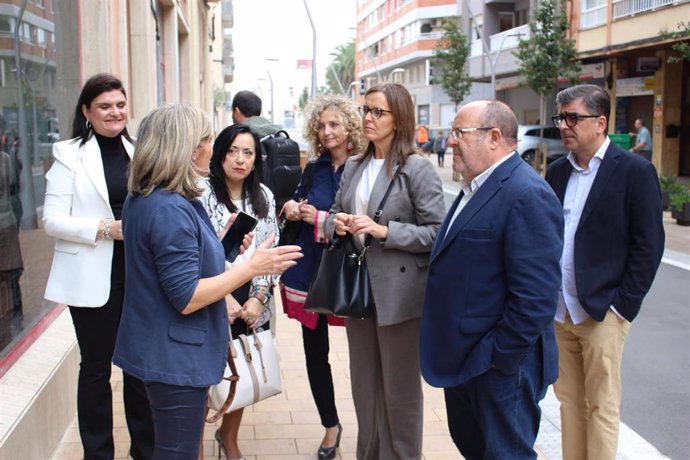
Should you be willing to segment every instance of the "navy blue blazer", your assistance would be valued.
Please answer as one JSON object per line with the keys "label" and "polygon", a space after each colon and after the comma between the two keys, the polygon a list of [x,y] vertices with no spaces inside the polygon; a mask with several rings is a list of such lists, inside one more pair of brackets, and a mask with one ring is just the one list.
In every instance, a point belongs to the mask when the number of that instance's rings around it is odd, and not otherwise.
{"label": "navy blue blazer", "polygon": [[222,246],[210,224],[203,221],[191,201],[178,194],[167,192],[160,188],[147,196],[128,197],[123,212],[126,266],[125,295],[122,317],[118,332],[113,362],[126,372],[144,381],[154,381],[174,385],[202,387],[217,383],[221,380],[226,362],[228,337],[228,321],[224,298],[189,315],[180,314],[190,300],[201,278],[216,276],[224,271],[224,254]]}
{"label": "navy blue blazer", "polygon": [[[611,305],[628,321],[632,321],[639,312],[643,298],[650,288],[663,255],[665,238],[661,195],[657,173],[652,163],[640,156],[624,151],[611,142],[607,149],[588,197],[575,236],[574,253],[576,282],[578,298],[584,310],[595,320],[602,322]],[[562,204],[572,167],[566,156],[549,166],[546,178]]]}
{"label": "navy blue blazer", "polygon": [[421,337],[421,370],[426,381],[433,386],[450,388],[463,383],[495,366],[501,373],[512,374],[517,372],[520,362],[530,352],[542,353],[544,384],[552,383],[556,379],[558,370],[558,355],[553,325],[561,280],[559,263],[563,241],[563,219],[561,207],[553,191],[516,153],[496,168],[462,210],[444,238],[449,222],[460,202],[457,198],[439,231],[432,252],[422,318]]}

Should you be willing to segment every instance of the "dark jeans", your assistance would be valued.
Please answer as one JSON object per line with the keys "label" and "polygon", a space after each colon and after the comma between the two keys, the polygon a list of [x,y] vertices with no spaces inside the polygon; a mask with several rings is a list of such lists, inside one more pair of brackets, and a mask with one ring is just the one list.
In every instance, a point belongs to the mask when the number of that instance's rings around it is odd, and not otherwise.
{"label": "dark jeans", "polygon": [[153,455],[153,460],[197,460],[205,422],[205,405],[208,388],[171,385],[157,382],[146,382],[146,389],[151,406],[155,430],[155,447]]}
{"label": "dark jeans", "polygon": [[[83,447],[85,460],[108,459],[112,460],[114,456],[112,391],[110,383],[111,365],[122,308],[124,291],[123,260],[116,255],[113,259],[113,274],[109,300],[101,307],[69,307],[73,322],[80,350],[81,358],[78,381],[77,404],[79,428]],[[152,458],[154,439],[153,422],[144,384],[138,379],[123,372],[123,395],[126,420],[131,440],[130,455],[136,460],[147,460]]]}
{"label": "dark jeans", "polygon": [[491,369],[461,385],[444,389],[450,435],[463,456],[468,460],[501,460],[536,459],[537,455],[533,448],[539,427],[541,412],[538,402],[545,396],[547,386],[543,384],[542,359],[541,347],[537,346],[525,357],[514,375],[506,375],[495,369]]}
{"label": "dark jeans", "polygon": [[302,334],[309,382],[312,394],[320,416],[322,425],[326,428],[335,427],[339,422],[335,401],[333,379],[328,357],[329,353],[329,346],[328,325],[326,316],[319,315],[315,331],[302,325]]}

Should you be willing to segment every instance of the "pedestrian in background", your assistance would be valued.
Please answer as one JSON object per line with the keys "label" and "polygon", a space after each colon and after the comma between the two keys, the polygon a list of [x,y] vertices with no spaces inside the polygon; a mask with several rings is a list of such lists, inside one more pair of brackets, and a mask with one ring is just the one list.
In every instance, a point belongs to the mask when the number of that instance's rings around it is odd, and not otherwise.
{"label": "pedestrian in background", "polygon": [[635,136],[635,145],[630,150],[631,152],[640,154],[644,158],[651,162],[652,158],[652,138],[650,133],[643,120],[638,118],[634,121],[634,126],[637,130],[637,134],[631,132],[631,136]]}
{"label": "pedestrian in background", "polygon": [[571,153],[550,165],[546,178],[562,203],[565,220],[564,250],[561,260],[562,282],[555,322],[555,328],[559,351],[559,378],[553,388],[561,404],[562,445],[564,460],[598,459],[612,460],[616,457],[620,417],[622,353],[631,322],[638,314],[644,297],[651,287],[664,250],[664,230],[662,220],[662,203],[657,172],[651,163],[638,156],[628,154],[610,141],[607,135],[611,99],[603,88],[593,85],[579,85],[560,91],[557,96],[558,115],[554,117],[554,123],[560,130],[565,147]]}
{"label": "pedestrian in background", "polygon": [[447,147],[447,137],[442,130],[437,135],[434,140],[433,149],[436,154],[437,154],[437,158],[438,166],[442,168],[444,165],[444,158]]}
{"label": "pedestrian in background", "polygon": [[[123,210],[125,253],[127,264],[125,297],[121,325],[118,332],[113,364],[144,381],[152,410],[155,433],[154,460],[197,460],[202,437],[208,387],[221,381],[226,364],[229,335],[225,296],[257,276],[278,274],[294,264],[299,255],[297,246],[272,247],[272,236],[256,249],[251,259],[225,271],[224,249],[199,198],[202,192],[201,179],[209,173],[213,135],[211,123],[202,111],[187,104],[167,104],[153,111],[142,120],[128,184],[129,194]],[[250,245],[245,236],[244,249]]]}
{"label": "pedestrian in background", "polygon": [[313,398],[318,410],[321,423],[326,431],[318,450],[318,457],[322,459],[335,458],[342,431],[336,407],[332,373],[329,361],[329,325],[345,325],[342,319],[304,311],[304,304],[309,286],[319,265],[322,253],[328,242],[325,229],[325,223],[339,187],[346,160],[353,154],[359,154],[363,151],[362,119],[352,101],[342,96],[326,95],[313,100],[306,109],[304,136],[314,153],[313,159],[307,164],[293,198],[285,204],[284,213],[288,220],[301,222],[296,244],[300,246],[304,254],[295,267],[288,270],[281,277],[281,295],[286,314],[300,322],[308,377]]}
{"label": "pedestrian in background", "polygon": [[[55,161],[46,175],[46,189],[43,222],[47,234],[56,238],[55,251],[45,294],[45,299],[68,305],[73,322],[81,356],[77,394],[77,409],[79,428],[85,459],[112,459],[114,455],[111,365],[125,292],[125,257],[122,228],[122,210],[127,194],[127,174],[134,148],[132,139],[127,131],[128,107],[126,93],[121,81],[112,75],[99,74],[90,78],[83,87],[75,108],[71,139],[53,144],[52,153]],[[151,412],[143,383],[131,373],[123,372],[123,392],[125,415],[131,440],[130,454],[135,460],[153,458],[154,433]]]}
{"label": "pedestrian in background", "polygon": [[425,126],[420,124],[416,129],[416,134],[415,141],[420,153],[423,147],[429,140],[429,134],[428,130]]}
{"label": "pedestrian in background", "polygon": [[[226,268],[237,266],[252,256],[256,248],[274,235],[273,246],[277,245],[278,231],[273,193],[260,180],[263,163],[259,138],[247,125],[234,124],[221,131],[214,143],[210,166],[210,172],[201,200],[216,233],[220,235],[232,216],[241,210],[258,220],[250,246],[231,263],[226,262]],[[253,278],[232,292],[226,299],[231,325],[232,338],[236,338],[241,334],[249,335],[253,331],[269,330],[269,321],[272,315],[270,300],[274,284],[274,278],[268,274]],[[226,458],[235,459],[243,458],[238,442],[238,435],[244,408],[223,415],[221,426],[215,433],[215,437]]]}
{"label": "pedestrian in background", "polygon": [[421,363],[423,376],[431,385],[444,388],[450,436],[466,459],[537,459],[533,446],[539,429],[541,412],[539,402],[557,376],[557,352],[553,324],[560,282],[559,259],[562,248],[563,219],[558,201],[552,190],[516,153],[517,118],[507,105],[497,101],[478,101],[463,105],[454,119],[449,143],[453,150],[453,169],[461,175],[461,191],[441,227],[432,252],[423,311],[421,335]]}
{"label": "pedestrian in background", "polygon": [[[373,242],[365,254],[375,306],[375,316],[363,319],[346,319],[346,327],[349,350],[352,393],[358,422],[357,458],[361,460],[390,459],[420,459],[422,454],[423,399],[419,365],[419,327],[429,256],[436,233],[445,213],[441,181],[432,164],[414,152],[414,106],[411,95],[404,86],[392,82],[369,88],[365,95],[365,105],[360,107],[363,117],[364,135],[369,142],[364,153],[348,159],[327,225],[328,236],[351,234],[360,251],[366,235],[372,235]],[[372,219],[393,178],[392,190],[377,223]]]}
{"label": "pedestrian in background", "polygon": [[232,115],[233,123],[241,123],[249,126],[251,130],[257,134],[261,138],[273,134],[282,128],[272,123],[267,119],[261,116],[262,108],[262,101],[257,95],[250,91],[240,91],[233,96],[232,105]]}

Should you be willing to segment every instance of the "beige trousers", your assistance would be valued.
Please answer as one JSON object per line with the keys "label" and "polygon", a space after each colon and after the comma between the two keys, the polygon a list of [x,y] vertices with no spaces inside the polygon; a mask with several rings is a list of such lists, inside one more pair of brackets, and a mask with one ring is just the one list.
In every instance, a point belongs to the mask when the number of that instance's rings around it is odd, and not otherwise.
{"label": "beige trousers", "polygon": [[420,319],[416,319],[389,326],[378,327],[374,318],[345,320],[348,340],[352,393],[358,423],[357,446],[357,460],[419,460],[422,455],[423,397],[420,372],[419,349]]}
{"label": "beige trousers", "polygon": [[561,405],[563,460],[614,460],[617,452],[620,415],[621,391],[621,365],[624,346],[631,323],[620,319],[610,310],[602,323],[590,318],[575,326],[568,314],[564,324],[555,323],[555,330],[559,351],[559,377],[553,387]]}

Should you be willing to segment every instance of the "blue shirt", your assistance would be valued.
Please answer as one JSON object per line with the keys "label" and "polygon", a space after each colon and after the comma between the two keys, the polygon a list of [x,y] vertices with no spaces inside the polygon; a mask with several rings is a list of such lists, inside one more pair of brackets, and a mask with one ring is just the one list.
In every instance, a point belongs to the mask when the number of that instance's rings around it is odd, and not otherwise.
{"label": "blue shirt", "polygon": [[123,210],[126,267],[124,306],[113,359],[114,363],[128,373],[146,382],[153,381],[174,385],[203,387],[220,382],[227,358],[228,330],[227,314],[224,298],[187,316],[180,312],[187,306],[201,278],[213,277],[224,272],[224,255],[222,246],[211,226],[201,218],[191,201],[177,194],[158,188],[148,196],[129,196]]}
{"label": "blue shirt", "polygon": [[637,134],[636,142],[636,146],[644,143],[644,147],[639,151],[644,152],[652,152],[652,140],[651,135],[648,129],[643,125],[639,130]]}

